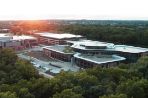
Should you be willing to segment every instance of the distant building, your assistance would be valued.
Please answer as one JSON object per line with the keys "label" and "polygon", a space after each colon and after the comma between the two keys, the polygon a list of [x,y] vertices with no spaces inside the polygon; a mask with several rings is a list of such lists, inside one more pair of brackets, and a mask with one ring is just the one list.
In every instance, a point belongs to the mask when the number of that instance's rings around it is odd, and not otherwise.
{"label": "distant building", "polygon": [[20,50],[26,48],[31,48],[33,46],[37,45],[38,43],[36,38],[31,36],[22,35],[18,36],[9,34],[3,34],[5,33],[1,34],[0,35],[0,48],[11,48],[15,50]]}
{"label": "distant building", "polygon": [[56,45],[57,44],[61,45],[66,43],[66,40],[79,40],[80,38],[84,38],[80,35],[76,35],[65,33],[60,34],[56,33],[52,33],[44,32],[42,33],[34,33],[34,36],[38,38],[38,42],[41,44],[50,45]]}
{"label": "distant building", "polygon": [[25,35],[22,35],[18,36],[13,36],[13,40],[18,41],[20,41],[22,45],[26,47],[26,48],[30,47],[31,48],[33,46],[37,46],[38,44],[37,38],[30,36]]}
{"label": "distant building", "polygon": [[0,29],[0,33],[10,33],[10,29]]}

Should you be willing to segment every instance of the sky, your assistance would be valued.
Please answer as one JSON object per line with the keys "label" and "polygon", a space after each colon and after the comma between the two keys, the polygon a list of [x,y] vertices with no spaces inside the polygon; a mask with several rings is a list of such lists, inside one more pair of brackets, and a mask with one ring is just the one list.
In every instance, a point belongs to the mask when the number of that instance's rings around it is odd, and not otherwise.
{"label": "sky", "polygon": [[88,19],[109,20],[148,20],[148,0],[0,0],[0,20],[24,20],[49,19]]}

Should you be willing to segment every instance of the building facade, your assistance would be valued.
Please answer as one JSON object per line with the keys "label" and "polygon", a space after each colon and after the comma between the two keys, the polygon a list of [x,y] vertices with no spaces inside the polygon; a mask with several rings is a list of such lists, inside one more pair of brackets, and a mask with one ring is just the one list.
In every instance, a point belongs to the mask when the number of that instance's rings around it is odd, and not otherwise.
{"label": "building facade", "polygon": [[65,33],[60,34],[56,33],[52,33],[44,32],[42,33],[34,33],[34,36],[38,38],[38,42],[41,44],[50,45],[61,45],[66,44],[66,40],[78,40],[83,37],[79,35],[76,35]]}
{"label": "building facade", "polygon": [[27,48],[32,48],[30,47],[34,46],[38,45],[37,39],[35,37],[22,35],[19,36],[7,34],[0,34],[0,48],[11,48],[15,50],[21,50]]}
{"label": "building facade", "polygon": [[73,53],[71,52],[67,52],[63,51],[67,48],[64,48],[68,46],[66,45],[54,45],[56,46],[52,46],[44,47],[43,50],[44,55],[48,56],[48,57],[59,60],[67,62],[71,62],[71,57],[72,59]]}
{"label": "building facade", "polygon": [[86,68],[99,67],[103,67],[107,68],[116,66],[120,63],[123,63],[126,59],[126,58],[115,55],[100,55],[96,54],[98,55],[94,54],[96,55],[88,54],[84,54],[78,53],[74,55],[74,57],[76,65],[82,68]]}

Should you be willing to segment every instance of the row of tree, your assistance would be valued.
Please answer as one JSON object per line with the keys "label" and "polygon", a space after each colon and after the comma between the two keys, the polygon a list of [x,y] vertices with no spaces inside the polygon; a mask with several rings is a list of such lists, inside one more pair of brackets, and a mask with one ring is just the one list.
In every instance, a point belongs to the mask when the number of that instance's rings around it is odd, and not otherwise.
{"label": "row of tree", "polygon": [[[29,32],[34,30],[39,32],[43,32],[47,31],[52,32],[66,32],[75,34],[79,34],[84,36],[89,39],[103,41],[107,41],[116,43],[121,44],[137,45],[142,46],[148,47],[148,25],[143,25],[148,22],[140,22],[137,26],[137,24],[138,22],[132,25],[124,25],[124,21],[122,25],[113,25],[93,24],[62,24],[62,22],[57,24],[53,23],[49,23],[48,21],[21,21],[19,22],[13,23],[13,25],[11,27],[11,32],[15,34],[26,34],[29,30]],[[141,26],[140,24],[141,23]]]}
{"label": "row of tree", "polygon": [[54,32],[52,31],[56,30],[56,25],[48,22],[49,21],[39,20],[33,20],[35,21],[32,20],[28,21],[30,20],[26,21],[18,21],[15,23],[14,21],[10,27],[11,32],[15,34],[30,34],[30,32],[38,31],[39,32],[44,32],[49,31]]}
{"label": "row of tree", "polygon": [[131,25],[133,26],[125,25],[119,25],[121,26],[115,25],[116,26],[112,25],[84,25],[78,24],[74,24],[72,25],[61,25],[58,27],[58,31],[65,32],[67,32],[75,34],[79,34],[84,36],[89,39],[93,40],[106,41],[112,42],[120,44],[121,44],[137,45],[141,46],[140,45],[147,47],[148,47],[148,27],[146,26],[137,26]]}
{"label": "row of tree", "polygon": [[111,68],[105,68],[95,67],[97,68],[83,70],[79,72],[63,72],[63,71],[58,75],[51,79],[44,78],[44,77],[39,75],[37,70],[33,67],[29,61],[25,61],[18,58],[14,51],[13,51],[9,49],[1,49],[0,52],[0,98],[148,98],[148,57],[143,57],[138,60],[137,63],[131,64],[121,64],[117,67]]}

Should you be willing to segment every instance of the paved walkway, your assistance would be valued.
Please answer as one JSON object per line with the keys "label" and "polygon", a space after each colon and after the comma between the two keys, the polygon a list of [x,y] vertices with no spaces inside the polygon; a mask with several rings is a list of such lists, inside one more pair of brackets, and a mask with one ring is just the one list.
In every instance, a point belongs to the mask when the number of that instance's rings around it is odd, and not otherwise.
{"label": "paved walkway", "polygon": [[47,78],[53,78],[53,76],[40,71],[39,74],[42,75]]}
{"label": "paved walkway", "polygon": [[[36,58],[28,56],[27,53],[27,52],[34,51],[38,51],[40,50],[41,52],[41,47],[37,47],[30,49],[23,51],[22,51],[17,54],[18,56],[19,57],[23,59],[30,60],[33,64],[39,71],[39,73],[43,75],[48,78],[52,78],[50,77],[52,76],[46,73],[44,73],[48,70],[52,70],[53,72],[55,71],[56,73],[57,69],[60,73],[60,70],[69,71],[67,70],[75,71],[73,72],[79,71],[80,68],[78,66],[70,64],[72,63],[70,62],[65,62],[56,60],[50,61],[52,60],[46,61],[40,60]],[[41,67],[36,67],[39,66]],[[53,66],[54,65],[56,66]]]}

